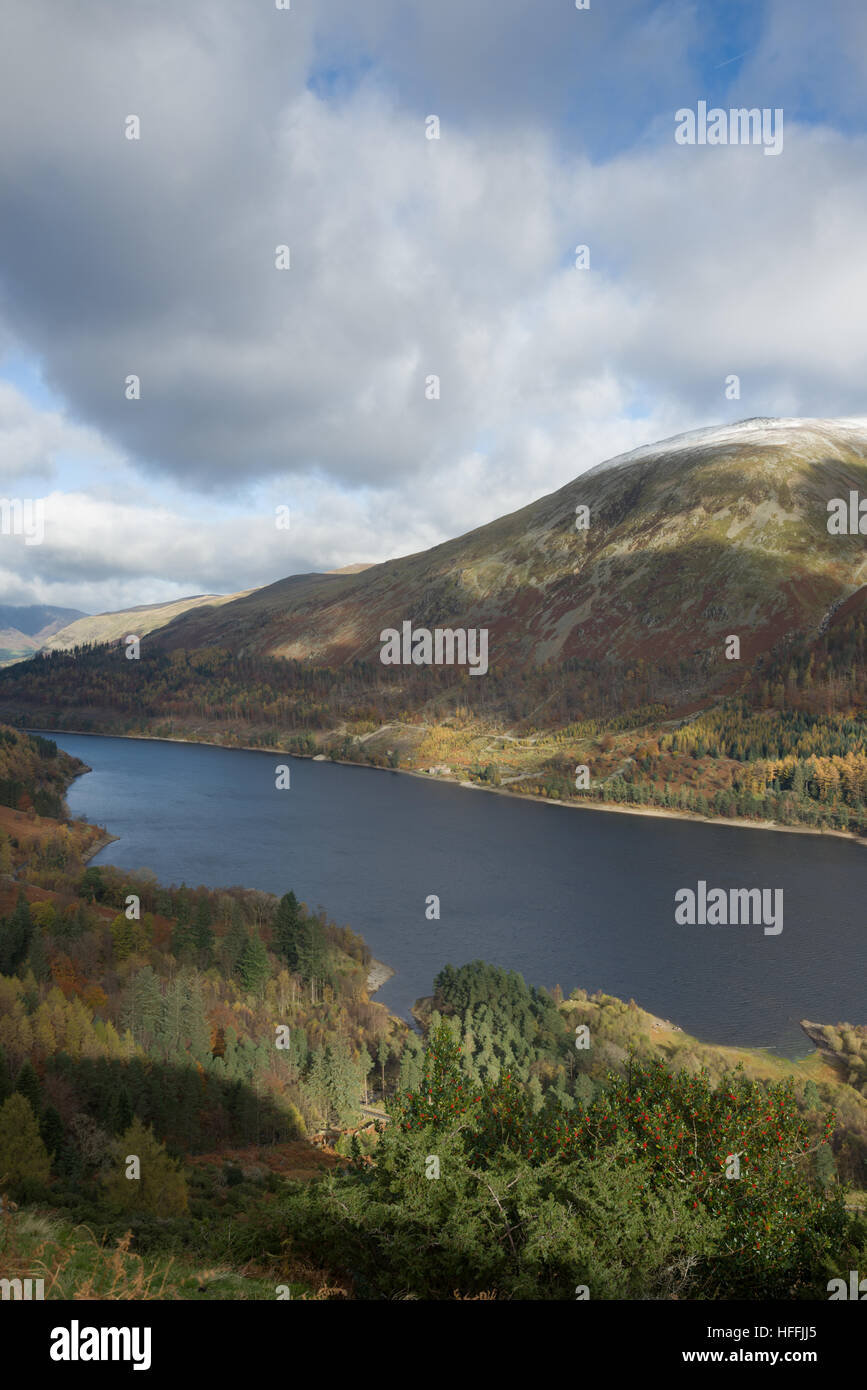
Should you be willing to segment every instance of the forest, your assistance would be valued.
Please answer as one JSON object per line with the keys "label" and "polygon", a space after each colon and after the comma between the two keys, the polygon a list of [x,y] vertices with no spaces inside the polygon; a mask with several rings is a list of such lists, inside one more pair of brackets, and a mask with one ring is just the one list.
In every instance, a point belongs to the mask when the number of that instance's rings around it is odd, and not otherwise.
{"label": "forest", "polygon": [[[145,642],[140,661],[126,661],[118,643],[47,653],[0,673],[0,716],[16,725],[199,740],[227,746],[249,746],[441,775],[557,801],[586,800],[707,817],[734,818],[867,835],[867,670],[864,617],[843,609],[819,635],[793,634],[743,672],[737,687],[711,701],[698,695],[703,667],[699,654],[676,663],[569,661],[498,672],[495,660],[484,680],[472,680],[462,667],[388,667],[356,659],[337,669],[211,648],[167,653]],[[21,790],[0,778],[0,795],[12,806]],[[39,791],[41,807],[50,811],[52,788]],[[575,775],[583,766],[589,771],[583,784]]]}
{"label": "forest", "polygon": [[0,729],[7,777],[23,788],[0,839],[0,1182],[4,1273],[47,1271],[51,1297],[500,1299],[816,1297],[829,1277],[867,1260],[862,1194],[867,1186],[867,1047],[863,1028],[826,1025],[818,1035],[823,1048],[800,1065],[762,1054],[711,1048],[610,995],[543,989],[484,961],[444,966],[416,1010],[418,1032],[369,997],[370,950],[356,933],[307,908],[295,895],[159,884],[152,876],[86,864],[89,842],[67,818],[52,820],[29,808],[46,779],[58,797],[77,769],[39,739]]}

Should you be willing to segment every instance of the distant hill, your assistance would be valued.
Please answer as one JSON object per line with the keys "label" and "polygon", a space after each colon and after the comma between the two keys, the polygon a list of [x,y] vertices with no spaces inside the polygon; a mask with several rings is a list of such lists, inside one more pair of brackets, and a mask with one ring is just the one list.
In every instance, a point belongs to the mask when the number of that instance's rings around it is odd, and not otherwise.
{"label": "distant hill", "polygon": [[24,606],[0,605],[0,665],[8,665],[27,658],[40,649],[48,638],[70,623],[87,616],[77,609],[38,605]]}
{"label": "distant hill", "polygon": [[201,607],[218,606],[239,598],[241,594],[225,595],[196,595],[170,602],[146,605],[94,615],[76,615],[76,620],[68,623],[57,630],[41,645],[48,650],[68,650],[84,645],[117,641],[131,634],[141,636],[150,633],[187,612]]}

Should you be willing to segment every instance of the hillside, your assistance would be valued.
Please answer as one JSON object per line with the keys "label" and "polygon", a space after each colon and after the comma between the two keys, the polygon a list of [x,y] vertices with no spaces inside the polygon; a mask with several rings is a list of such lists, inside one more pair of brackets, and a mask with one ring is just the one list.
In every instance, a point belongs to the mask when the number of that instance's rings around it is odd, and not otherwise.
{"label": "hillside", "polygon": [[[200,601],[169,621],[161,610],[136,662],[122,661],[116,645],[132,620],[123,614],[71,655],[57,650],[0,674],[0,717],[17,724],[190,739],[271,748],[432,773],[524,794],[867,833],[867,647],[867,552],[862,534],[830,534],[828,503],[867,493],[867,422],[770,420],[696,432],[611,460],[530,506],[428,551],[350,573],[296,575],[232,599]],[[420,628],[487,628],[489,669],[476,677],[461,665],[383,665],[379,634],[406,621]],[[587,507],[588,530],[575,530],[578,507]]]}
{"label": "hillside", "polygon": [[[722,651],[728,633],[741,635],[741,669],[793,631],[815,632],[832,609],[860,589],[867,577],[867,551],[862,537],[831,536],[827,529],[827,501],[858,489],[867,496],[867,421],[756,421],[682,436],[610,461],[520,511],[421,553],[370,567],[357,575],[290,577],[213,611],[190,612],[166,628],[157,640],[164,651],[216,645],[237,653],[279,656],[331,667],[379,657],[381,630],[411,619],[417,626],[488,627],[491,669],[501,676],[508,670],[576,659],[621,663],[642,661],[652,667],[694,662],[693,695],[737,680]],[[589,507],[589,528],[575,531],[578,505]]]}
{"label": "hillside", "polygon": [[46,650],[71,650],[79,646],[120,641],[131,633],[141,637],[154,631],[190,610],[204,606],[218,606],[239,596],[197,595],[167,603],[150,604],[94,615],[77,615],[76,619],[59,628],[41,644]]}
{"label": "hillside", "polygon": [[[45,1277],[47,1299],[572,1298],[577,1280],[596,1298],[816,1298],[833,1274],[860,1266],[867,1244],[859,1203],[867,1172],[866,1029],[804,1024],[823,1047],[797,1063],[765,1052],[703,1045],[670,1023],[606,994],[540,989],[484,961],[443,967],[416,1013],[424,1020],[424,1040],[369,997],[370,952],[361,938],[286,895],[159,885],[150,874],[85,866],[98,830],[66,821],[60,792],[83,765],[58,753],[51,741],[0,728],[9,809],[0,832],[0,1193],[4,1197],[6,1277]],[[37,816],[28,806],[47,793],[56,798],[56,818]],[[141,1182],[128,1182],[128,1154],[141,1157]]]}

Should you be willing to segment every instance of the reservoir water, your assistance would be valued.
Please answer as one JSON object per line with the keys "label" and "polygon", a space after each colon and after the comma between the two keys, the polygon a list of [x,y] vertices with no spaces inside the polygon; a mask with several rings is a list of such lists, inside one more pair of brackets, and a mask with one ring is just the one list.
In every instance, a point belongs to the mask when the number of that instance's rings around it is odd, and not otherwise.
{"label": "reservoir water", "polygon": [[[532,984],[607,991],[661,1015],[708,1042],[771,1047],[794,1057],[811,1049],[797,1021],[867,1023],[867,848],[841,839],[545,805],[379,770],[198,745],[58,733],[49,735],[94,770],[75,781],[66,797],[73,813],[120,836],[91,862],[151,869],[164,884],[249,887],[296,896],[363,935],[374,954],[397,972],[376,998],[407,1018],[414,999],[429,992],[441,966],[480,958],[520,972]],[[761,926],[688,926],[675,923],[675,893],[703,881],[711,888],[783,889],[783,931],[769,936]],[[291,790],[275,789],[275,767],[285,762],[291,767]],[[426,919],[426,899],[440,897],[440,920]]]}

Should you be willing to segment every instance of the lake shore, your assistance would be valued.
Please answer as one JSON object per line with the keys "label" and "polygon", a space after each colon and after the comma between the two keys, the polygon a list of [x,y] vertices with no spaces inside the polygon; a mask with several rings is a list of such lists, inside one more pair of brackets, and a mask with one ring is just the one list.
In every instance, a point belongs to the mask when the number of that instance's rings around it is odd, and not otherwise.
{"label": "lake shore", "polygon": [[118,841],[121,837],[107,833],[102,836],[80,856],[83,863],[87,863],[98,853],[112,843]]}
{"label": "lake shore", "polygon": [[78,736],[132,739],[142,741],[208,746],[229,751],[247,751],[301,759],[325,761],[345,766],[415,777],[423,780],[540,804],[571,809],[651,817],[742,829],[837,838],[867,847],[867,838],[845,831],[804,826],[787,826],[771,821],[762,821],[743,818],[704,816],[690,812],[658,807],[624,805],[593,800],[567,801],[530,794],[513,792],[503,787],[486,786],[460,779],[408,769],[378,767],[374,764],[362,763],[315,754],[308,754],[277,748],[263,748],[250,745],[229,745],[204,739],[154,737],[146,734],[124,734],[65,729],[34,730],[44,735],[65,733]]}
{"label": "lake shore", "polygon": [[374,994],[390,979],[395,975],[395,970],[382,962],[371,958],[367,978],[367,989],[368,995]]}

